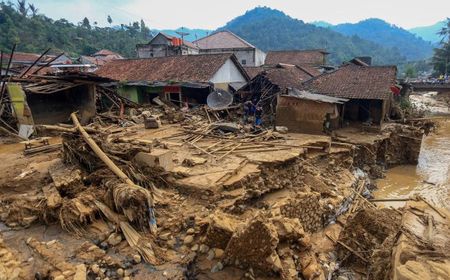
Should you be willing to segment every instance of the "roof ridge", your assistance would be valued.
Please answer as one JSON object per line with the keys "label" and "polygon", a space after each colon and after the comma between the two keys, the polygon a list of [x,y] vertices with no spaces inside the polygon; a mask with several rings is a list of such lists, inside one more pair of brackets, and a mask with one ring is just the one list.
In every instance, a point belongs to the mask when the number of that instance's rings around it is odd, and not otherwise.
{"label": "roof ridge", "polygon": [[218,30],[202,38],[196,40],[191,43],[193,43],[195,44],[199,42],[200,41],[215,35],[221,33],[227,33],[231,35],[247,46],[256,49],[256,47],[244,39],[240,37],[231,31],[226,29],[224,30]]}
{"label": "roof ridge", "polygon": [[138,58],[128,58],[113,60],[114,61],[122,61],[141,60],[149,60],[164,59],[178,57],[192,57],[211,56],[227,56],[229,57],[234,54],[231,52],[227,52],[225,53],[210,53],[212,54],[206,53],[198,54],[178,55],[166,56],[158,57]]}
{"label": "roof ridge", "polygon": [[238,39],[245,44],[253,48],[257,48],[251,44],[247,41],[240,37],[234,33],[228,30],[226,30],[224,31],[230,33],[230,34]]}

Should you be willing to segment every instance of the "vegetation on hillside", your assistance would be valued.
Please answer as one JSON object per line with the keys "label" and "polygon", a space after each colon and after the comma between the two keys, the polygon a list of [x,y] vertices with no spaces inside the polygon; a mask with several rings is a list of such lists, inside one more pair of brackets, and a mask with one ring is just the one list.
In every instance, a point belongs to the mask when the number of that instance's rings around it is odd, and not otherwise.
{"label": "vegetation on hillside", "polygon": [[325,49],[331,53],[329,58],[331,63],[341,63],[356,56],[372,56],[374,64],[397,64],[405,61],[405,57],[400,54],[398,50],[383,47],[373,42],[368,41],[356,36],[348,37],[332,30],[315,26],[311,24],[307,24],[300,20],[294,19],[288,16],[282,12],[265,7],[259,7],[252,10],[248,11],[242,16],[236,18],[225,25],[222,29],[230,30],[263,50],[283,50],[306,49]]}
{"label": "vegetation on hillside", "polygon": [[418,36],[427,41],[429,41],[433,43],[438,43],[440,42],[440,38],[438,34],[439,31],[445,26],[446,22],[445,19],[444,21],[440,21],[433,25],[429,26],[425,26],[413,28],[408,30],[410,32]]}
{"label": "vegetation on hillside", "polygon": [[450,18],[447,18],[447,22],[437,34],[441,37],[441,41],[439,47],[434,50],[434,55],[432,61],[434,69],[434,73],[436,76],[448,74],[450,73]]}
{"label": "vegetation on hillside", "polygon": [[[101,49],[108,49],[116,52],[126,57],[135,57],[135,44],[148,42],[151,38],[150,31],[143,21],[137,22],[127,25],[121,25],[120,28],[98,27],[96,22],[91,22],[86,18],[82,19],[77,25],[71,23],[64,19],[54,20],[38,13],[38,8],[32,4],[28,4],[25,0],[20,0],[15,3],[7,2],[0,2],[0,49],[5,51],[10,49],[14,43],[17,43],[17,50],[24,52],[34,52],[41,53],[44,49],[51,48],[55,52],[59,51],[64,52],[72,56],[83,55],[90,55]],[[108,16],[108,22],[111,24],[114,20]]]}
{"label": "vegetation on hillside", "polygon": [[364,20],[354,24],[349,23],[341,24],[330,27],[333,30],[348,36],[352,36],[355,35],[363,39],[371,41],[388,48],[394,48],[403,55],[410,61],[417,60],[426,59],[431,57],[433,48],[430,42],[427,42],[404,29],[388,23],[380,19],[371,18],[371,19]]}

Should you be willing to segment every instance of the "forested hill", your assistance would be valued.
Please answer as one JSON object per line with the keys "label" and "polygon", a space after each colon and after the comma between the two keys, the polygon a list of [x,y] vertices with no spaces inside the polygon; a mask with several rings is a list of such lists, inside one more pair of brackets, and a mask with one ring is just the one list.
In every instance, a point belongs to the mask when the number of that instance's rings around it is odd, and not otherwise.
{"label": "forested hill", "polygon": [[0,2],[0,50],[10,50],[13,44],[17,43],[17,50],[25,52],[35,52],[39,53],[48,48],[52,48],[53,51],[63,51],[73,56],[81,55],[90,55],[101,49],[108,49],[116,52],[126,57],[135,57],[135,44],[147,42],[150,40],[150,31],[145,25],[143,21],[134,23],[129,25],[123,25],[119,28],[102,28],[96,27],[94,22],[90,22],[85,18],[80,24],[75,25],[64,19],[57,20],[53,20],[43,15],[33,13],[24,9],[17,9],[11,4]]}
{"label": "forested hill", "polygon": [[419,60],[426,59],[431,57],[433,48],[430,42],[427,42],[404,29],[388,23],[380,19],[369,19],[353,24],[347,23],[328,27],[333,30],[348,36],[352,36],[355,35],[367,40],[372,41],[386,47],[395,48],[409,60]]}
{"label": "forested hill", "polygon": [[331,63],[340,63],[356,56],[372,56],[374,64],[382,65],[385,64],[397,64],[405,61],[405,57],[396,49],[383,47],[378,44],[362,39],[357,36],[348,37],[332,30],[305,23],[303,21],[292,18],[280,11],[264,7],[259,7],[249,11],[227,23],[222,29],[227,29],[235,33],[251,43],[265,51],[270,50],[318,49],[325,49],[332,53],[329,57]]}

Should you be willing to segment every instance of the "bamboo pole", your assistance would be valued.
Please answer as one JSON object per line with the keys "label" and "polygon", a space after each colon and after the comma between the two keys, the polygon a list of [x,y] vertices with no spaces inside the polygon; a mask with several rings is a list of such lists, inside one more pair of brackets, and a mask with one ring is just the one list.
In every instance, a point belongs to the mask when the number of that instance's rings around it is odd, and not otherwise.
{"label": "bamboo pole", "polygon": [[108,167],[112,172],[118,176],[121,180],[130,185],[135,186],[135,185],[122,170],[120,170],[117,166],[100,148],[81,125],[78,119],[77,118],[75,113],[71,113],[71,118],[74,124],[77,129],[82,135],[86,142],[91,148],[94,152]]}

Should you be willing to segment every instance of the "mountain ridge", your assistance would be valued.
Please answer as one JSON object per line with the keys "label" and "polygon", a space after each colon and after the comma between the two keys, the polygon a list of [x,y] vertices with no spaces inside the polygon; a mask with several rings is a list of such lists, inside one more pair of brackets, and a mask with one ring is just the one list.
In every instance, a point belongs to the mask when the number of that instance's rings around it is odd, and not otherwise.
{"label": "mountain ridge", "polygon": [[371,41],[388,48],[396,48],[409,60],[420,60],[430,58],[432,54],[433,47],[430,43],[402,28],[377,18],[370,18],[354,23],[348,23],[340,24],[329,27],[331,29],[348,36],[353,36],[355,35],[363,39]]}
{"label": "mountain ridge", "polygon": [[339,64],[356,56],[372,56],[375,64],[381,65],[403,63],[405,59],[398,50],[383,47],[375,43],[362,39],[357,36],[353,36],[349,37],[329,29],[315,26],[298,19],[293,18],[280,11],[266,7],[257,7],[240,16],[233,19],[217,30],[229,30],[235,33],[252,44],[265,51],[274,50],[313,49],[325,49],[330,52],[330,62]]}

